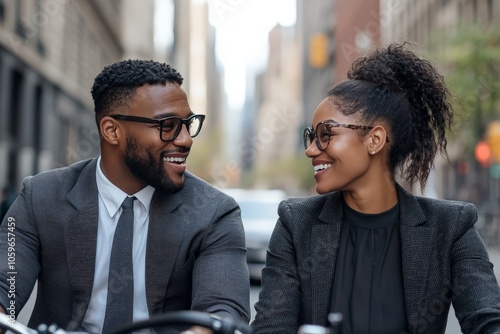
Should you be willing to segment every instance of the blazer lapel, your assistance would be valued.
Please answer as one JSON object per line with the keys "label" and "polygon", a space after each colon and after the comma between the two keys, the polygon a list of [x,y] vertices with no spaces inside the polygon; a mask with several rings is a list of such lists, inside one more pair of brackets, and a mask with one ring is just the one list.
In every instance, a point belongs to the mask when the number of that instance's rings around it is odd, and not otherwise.
{"label": "blazer lapel", "polygon": [[420,226],[427,220],[416,199],[400,187],[398,187],[398,191],[401,208],[401,223],[400,227],[401,235],[402,259],[403,280],[405,300],[405,308],[409,333],[419,332],[418,325],[423,322],[421,320],[422,315],[420,311],[421,310],[427,284],[432,251],[435,240],[435,228]]}
{"label": "blazer lapel", "polygon": [[93,159],[88,165],[84,167],[74,187],[68,194],[67,199],[74,206],[75,210],[69,213],[67,218],[68,222],[65,226],[67,230],[65,232],[67,245],[66,245],[71,284],[73,295],[73,318],[68,326],[68,330],[76,330],[82,323],[88,307],[92,291],[95,268],[97,234],[98,224],[98,193],[95,175],[96,171],[97,159]]}
{"label": "blazer lapel", "polygon": [[334,193],[326,201],[319,216],[320,222],[312,227],[310,263],[308,263],[311,271],[312,295],[312,319],[314,324],[319,324],[326,325],[326,322],[330,308],[330,302],[332,295],[334,273],[338,247],[339,247],[342,216],[342,209],[340,197],[342,193]]}
{"label": "blazer lapel", "polygon": [[151,204],[148,232],[148,237],[146,253],[146,293],[148,308],[150,315],[158,313],[162,313],[165,295],[167,290],[168,282],[172,272],[184,231],[182,221],[173,211],[183,202],[179,193],[171,194],[155,191]]}

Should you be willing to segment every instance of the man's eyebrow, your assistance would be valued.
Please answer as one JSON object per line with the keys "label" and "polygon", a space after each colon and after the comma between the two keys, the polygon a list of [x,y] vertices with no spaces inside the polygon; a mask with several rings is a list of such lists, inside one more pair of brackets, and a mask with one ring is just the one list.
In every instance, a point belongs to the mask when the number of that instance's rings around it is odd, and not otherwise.
{"label": "man's eyebrow", "polygon": [[[180,117],[177,113],[167,112],[159,114],[158,114],[153,117],[153,119],[161,120],[166,118],[168,117],[177,116],[175,117]],[[193,111],[190,111],[190,112],[187,117],[189,117],[195,114]]]}

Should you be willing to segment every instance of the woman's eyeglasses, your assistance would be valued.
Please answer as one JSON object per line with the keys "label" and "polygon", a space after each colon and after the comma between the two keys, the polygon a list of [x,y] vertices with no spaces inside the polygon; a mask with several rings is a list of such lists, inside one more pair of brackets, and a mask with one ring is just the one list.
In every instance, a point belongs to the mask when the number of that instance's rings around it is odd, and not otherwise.
{"label": "woman's eyeglasses", "polygon": [[[315,141],[316,145],[320,151],[324,151],[328,147],[332,133],[330,129],[340,127],[356,130],[370,130],[374,128],[373,126],[368,126],[348,124],[343,124],[332,121],[328,121],[326,122],[319,122],[316,127],[316,130],[314,130],[310,127],[305,128],[303,134],[303,138],[304,148],[306,149]],[[387,143],[390,140],[386,137]]]}
{"label": "woman's eyeglasses", "polygon": [[125,115],[108,115],[111,117],[118,120],[123,120],[127,121],[154,124],[158,125],[160,132],[160,139],[165,142],[167,142],[175,140],[181,131],[183,123],[185,125],[191,138],[197,137],[202,127],[203,122],[205,119],[205,115],[199,114],[195,114],[185,119],[175,116],[171,116],[161,119],[153,119],[149,118]]}

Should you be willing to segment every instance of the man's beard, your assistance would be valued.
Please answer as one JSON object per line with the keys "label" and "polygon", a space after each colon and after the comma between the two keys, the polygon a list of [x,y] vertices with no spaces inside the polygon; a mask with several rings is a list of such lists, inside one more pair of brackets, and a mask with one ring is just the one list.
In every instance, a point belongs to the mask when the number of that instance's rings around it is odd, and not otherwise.
{"label": "man's beard", "polygon": [[146,156],[145,157],[140,154],[140,148],[135,139],[130,136],[127,136],[126,143],[126,147],[125,162],[128,167],[134,176],[139,179],[144,181],[151,186],[159,190],[173,193],[181,190],[184,186],[184,181],[177,184],[173,182],[164,168],[163,157],[161,156],[156,160],[151,153],[145,152]]}

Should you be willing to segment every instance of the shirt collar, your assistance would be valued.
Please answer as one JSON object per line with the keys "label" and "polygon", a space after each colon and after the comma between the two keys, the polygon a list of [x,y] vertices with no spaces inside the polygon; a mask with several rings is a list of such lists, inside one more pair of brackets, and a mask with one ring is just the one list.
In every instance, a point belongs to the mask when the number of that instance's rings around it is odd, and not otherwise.
{"label": "shirt collar", "polygon": [[[117,213],[125,199],[128,195],[116,186],[106,177],[102,171],[100,163],[102,158],[99,156],[98,158],[96,172],[96,177],[98,192],[102,199],[108,213],[112,218]],[[143,206],[148,214],[149,212],[150,204],[155,190],[156,189],[149,185],[132,195],[136,197]]]}

